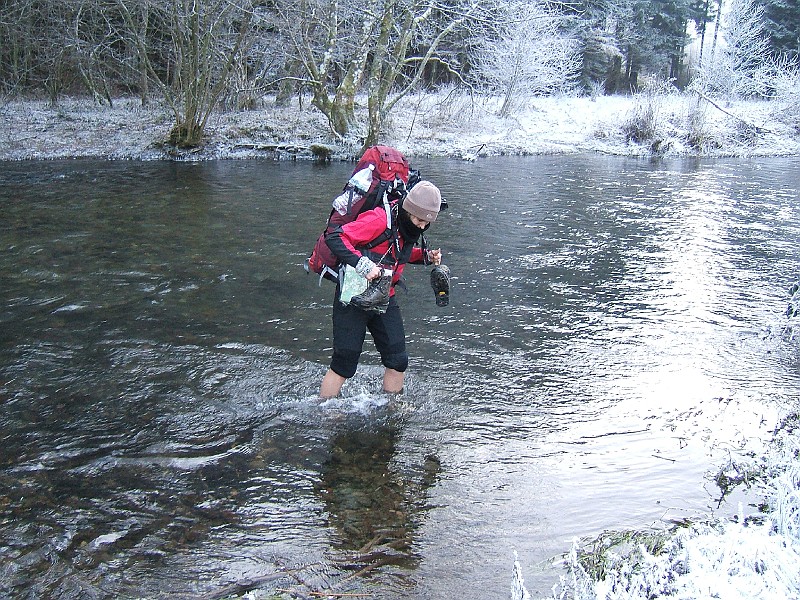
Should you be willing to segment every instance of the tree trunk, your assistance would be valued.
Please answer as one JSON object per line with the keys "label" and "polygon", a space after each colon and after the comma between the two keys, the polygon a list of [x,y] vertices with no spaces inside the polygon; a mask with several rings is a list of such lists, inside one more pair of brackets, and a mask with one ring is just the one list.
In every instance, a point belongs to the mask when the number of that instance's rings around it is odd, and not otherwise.
{"label": "tree trunk", "polygon": [[700,47],[698,59],[698,67],[702,68],[704,48],[705,42],[705,37],[707,26],[708,13],[710,2],[710,0],[705,0],[704,6],[703,17],[703,21],[701,27],[700,43]]}
{"label": "tree trunk", "polygon": [[[149,101],[149,80],[146,61],[137,54],[137,64],[139,76],[139,94],[142,106],[146,106]],[[147,4],[142,5],[142,12],[140,21],[141,25],[141,30],[139,34],[143,39],[147,39],[147,28],[149,17],[149,10]]]}
{"label": "tree trunk", "polygon": [[721,17],[723,2],[723,0],[717,0],[718,5],[712,44],[711,53],[712,61],[714,56],[716,48],[719,32],[721,25]]}
{"label": "tree trunk", "polygon": [[380,24],[379,33],[375,43],[371,66],[367,82],[368,96],[368,127],[367,138],[364,143],[365,148],[376,143],[379,139],[384,118],[383,111],[387,92],[386,79],[391,78],[390,85],[394,82],[394,74],[396,73],[389,63],[398,60],[397,54],[390,55],[389,48],[390,37],[394,23],[392,12],[394,5],[394,0],[388,0],[384,5],[384,11]]}
{"label": "tree trunk", "polygon": [[504,100],[498,112],[498,116],[505,117],[509,116],[513,107],[513,100],[517,90],[517,84],[519,71],[519,67],[515,69],[515,73],[507,87],[504,97]]}
{"label": "tree trunk", "polygon": [[282,79],[278,85],[278,89],[275,100],[276,106],[288,106],[291,99],[295,92],[295,82],[294,78],[302,67],[302,63],[293,56],[287,58],[282,68]]}
{"label": "tree trunk", "polygon": [[620,79],[622,75],[622,57],[618,55],[613,57],[612,62],[606,77],[604,87],[604,93],[607,95],[613,95],[619,90]]}
{"label": "tree trunk", "polygon": [[629,44],[626,58],[625,77],[626,86],[629,92],[634,93],[636,84],[635,80],[638,79],[638,74],[633,69],[633,55],[634,51],[632,46]]}

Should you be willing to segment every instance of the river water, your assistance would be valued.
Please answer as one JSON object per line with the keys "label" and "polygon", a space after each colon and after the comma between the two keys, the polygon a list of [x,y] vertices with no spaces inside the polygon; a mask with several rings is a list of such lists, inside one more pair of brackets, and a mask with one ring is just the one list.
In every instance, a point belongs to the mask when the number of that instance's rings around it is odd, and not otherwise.
{"label": "river water", "polygon": [[798,408],[800,349],[785,312],[789,287],[800,277],[798,159],[649,162],[614,157],[570,156],[416,161],[415,166],[439,185],[450,204],[428,235],[454,273],[450,306],[436,307],[425,267],[407,268],[408,292],[400,292],[411,356],[406,392],[399,400],[381,395],[379,362],[370,341],[359,372],[344,388],[342,398],[320,404],[315,395],[329,357],[331,284],[304,273],[302,264],[352,164],[238,161],[193,164],[85,161],[4,163],[0,172],[0,594],[20,598],[220,598],[247,591],[303,598],[324,589],[383,598],[484,600],[509,597],[515,551],[534,597],[548,596],[561,571],[551,561],[569,550],[573,539],[612,529],[660,527],[685,518],[736,513],[745,493],[722,498],[712,479],[718,468],[768,437],[782,412]]}

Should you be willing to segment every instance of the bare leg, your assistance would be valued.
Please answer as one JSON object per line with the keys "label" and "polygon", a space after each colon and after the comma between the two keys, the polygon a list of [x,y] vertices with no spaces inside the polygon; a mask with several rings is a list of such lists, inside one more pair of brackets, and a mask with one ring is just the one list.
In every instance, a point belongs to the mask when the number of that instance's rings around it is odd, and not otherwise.
{"label": "bare leg", "polygon": [[327,399],[334,398],[338,396],[346,379],[329,369],[323,378],[320,390],[320,397],[323,399]]}
{"label": "bare leg", "polygon": [[403,391],[404,379],[404,373],[392,369],[386,368],[384,373],[383,382],[383,391],[389,393],[399,393]]}

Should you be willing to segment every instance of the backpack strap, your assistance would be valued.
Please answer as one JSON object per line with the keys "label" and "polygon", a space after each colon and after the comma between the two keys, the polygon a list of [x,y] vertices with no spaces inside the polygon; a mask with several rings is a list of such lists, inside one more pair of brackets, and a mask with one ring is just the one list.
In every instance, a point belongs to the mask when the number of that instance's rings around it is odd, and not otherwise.
{"label": "backpack strap", "polygon": [[363,212],[382,206],[387,210],[387,215],[389,212],[388,207],[407,195],[407,191],[406,184],[399,178],[394,180],[380,180],[377,186],[366,195],[364,202],[358,213]]}
{"label": "backpack strap", "polygon": [[319,277],[318,286],[322,286],[322,279],[329,279],[338,283],[339,275],[338,271],[333,269],[327,265],[323,265]]}
{"label": "backpack strap", "polygon": [[383,233],[376,238],[369,242],[358,246],[357,249],[365,249],[370,250],[378,246],[393,237],[396,237],[394,229],[386,229]]}
{"label": "backpack strap", "polygon": [[424,232],[420,234],[420,246],[423,252],[423,264],[427,265],[431,264],[428,259],[427,253],[428,247],[427,241],[425,237]]}

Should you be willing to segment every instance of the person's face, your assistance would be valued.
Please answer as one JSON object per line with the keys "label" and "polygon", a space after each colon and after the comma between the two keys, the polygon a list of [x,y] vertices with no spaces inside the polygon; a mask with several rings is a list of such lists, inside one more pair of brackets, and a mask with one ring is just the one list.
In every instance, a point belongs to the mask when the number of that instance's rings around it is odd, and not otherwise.
{"label": "person's face", "polygon": [[409,214],[410,219],[413,224],[418,228],[421,229],[425,229],[429,224],[429,222],[419,218],[413,215]]}

